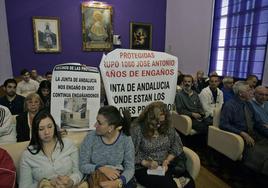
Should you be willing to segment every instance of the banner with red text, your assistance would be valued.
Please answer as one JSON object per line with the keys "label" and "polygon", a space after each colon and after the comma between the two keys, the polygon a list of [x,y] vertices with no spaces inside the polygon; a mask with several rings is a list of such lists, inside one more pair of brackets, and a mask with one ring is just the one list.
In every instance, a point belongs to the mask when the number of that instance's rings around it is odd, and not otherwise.
{"label": "banner with red text", "polygon": [[94,124],[96,120],[97,113],[100,107],[100,75],[97,68],[91,67],[93,68],[87,67],[78,63],[67,63],[54,66],[52,77],[51,100],[51,113],[55,119],[57,125],[64,129],[76,131],[81,130],[95,129]]}
{"label": "banner with red text", "polygon": [[177,57],[167,54],[168,53],[145,50],[117,49],[103,56],[100,65],[100,69],[104,84],[109,105],[114,105],[121,111],[128,109],[133,117],[138,116],[145,106],[154,101],[162,101],[167,104],[169,109],[171,109],[174,102],[176,91],[177,79],[178,61]]}

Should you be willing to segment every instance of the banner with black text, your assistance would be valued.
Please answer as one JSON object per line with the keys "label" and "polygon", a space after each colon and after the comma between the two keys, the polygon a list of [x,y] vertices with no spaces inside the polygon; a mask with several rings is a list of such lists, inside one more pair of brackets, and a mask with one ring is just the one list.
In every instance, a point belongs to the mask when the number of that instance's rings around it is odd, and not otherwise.
{"label": "banner with black text", "polygon": [[100,69],[109,105],[115,105],[121,111],[128,109],[133,117],[138,116],[145,106],[154,101],[162,101],[168,105],[169,109],[171,109],[175,99],[177,79],[178,61],[177,57],[167,54],[168,53],[145,50],[117,49],[103,56],[100,65]]}
{"label": "banner with black text", "polygon": [[62,128],[69,130],[82,130],[95,129],[94,124],[96,121],[97,112],[100,107],[100,75],[97,68],[90,68],[80,64],[76,63],[67,63],[54,66],[52,77],[51,100],[51,113],[55,119],[56,123]]}

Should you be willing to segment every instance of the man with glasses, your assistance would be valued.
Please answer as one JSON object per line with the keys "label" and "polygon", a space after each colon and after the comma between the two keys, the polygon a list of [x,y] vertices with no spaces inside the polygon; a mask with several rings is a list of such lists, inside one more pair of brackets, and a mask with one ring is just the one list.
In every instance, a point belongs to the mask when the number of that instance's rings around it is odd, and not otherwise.
{"label": "man with glasses", "polygon": [[257,86],[255,89],[254,98],[250,101],[253,107],[255,113],[261,120],[266,127],[268,127],[268,103],[267,99],[268,95],[268,89],[266,87],[262,86]]}
{"label": "man with glasses", "polygon": [[263,174],[268,176],[268,127],[264,126],[260,119],[256,114],[252,106],[249,101],[252,99],[252,90],[247,82],[243,81],[239,81],[234,84],[233,88],[235,96],[226,103],[224,105],[221,112],[220,123],[220,128],[224,130],[232,132],[241,136],[245,142],[245,145],[243,153],[243,163],[248,167],[256,172]]}
{"label": "man with glasses", "polygon": [[223,85],[223,87],[221,89],[223,93],[224,100],[224,104],[226,102],[234,96],[234,93],[232,88],[234,83],[234,79],[232,77],[228,76],[227,76],[225,77],[224,77],[222,81]]}

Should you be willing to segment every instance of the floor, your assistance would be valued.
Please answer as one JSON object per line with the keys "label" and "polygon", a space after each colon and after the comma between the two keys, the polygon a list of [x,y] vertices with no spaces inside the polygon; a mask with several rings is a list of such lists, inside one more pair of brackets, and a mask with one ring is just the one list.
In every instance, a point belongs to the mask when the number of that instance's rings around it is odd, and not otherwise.
{"label": "floor", "polygon": [[197,188],[232,188],[222,180],[206,169],[205,167],[201,166],[200,172],[196,180],[195,179],[196,187]]}
{"label": "floor", "polygon": [[180,135],[184,145],[190,148],[194,151],[199,155],[202,167],[201,168],[200,173],[196,180],[196,188],[226,188],[230,187],[235,188],[249,188],[264,187],[268,187],[268,178],[260,175],[253,172],[249,169],[244,166],[240,160],[235,162],[207,146],[204,139],[196,138],[186,138]]}

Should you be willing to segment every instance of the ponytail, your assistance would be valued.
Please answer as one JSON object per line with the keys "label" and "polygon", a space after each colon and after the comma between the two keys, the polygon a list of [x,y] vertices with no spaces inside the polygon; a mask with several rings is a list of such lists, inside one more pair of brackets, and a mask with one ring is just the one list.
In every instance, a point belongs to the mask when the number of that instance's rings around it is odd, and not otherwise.
{"label": "ponytail", "polygon": [[122,130],[128,137],[130,134],[130,133],[131,117],[130,113],[128,110],[122,111],[123,117],[121,115],[119,111],[116,107],[107,105],[109,106],[104,106],[99,109],[98,113],[99,115],[103,115],[107,120],[109,125],[113,125],[116,127],[114,128],[122,127],[121,131]]}
{"label": "ponytail", "polygon": [[125,110],[121,113],[123,114],[123,118],[122,121],[123,119],[122,126],[123,124],[122,130],[124,133],[125,134],[128,136],[130,136],[130,131],[131,119],[131,115],[129,111],[130,110]]}

